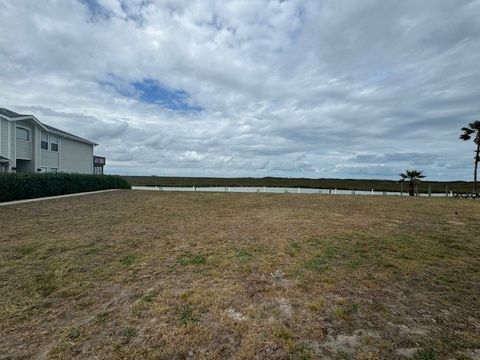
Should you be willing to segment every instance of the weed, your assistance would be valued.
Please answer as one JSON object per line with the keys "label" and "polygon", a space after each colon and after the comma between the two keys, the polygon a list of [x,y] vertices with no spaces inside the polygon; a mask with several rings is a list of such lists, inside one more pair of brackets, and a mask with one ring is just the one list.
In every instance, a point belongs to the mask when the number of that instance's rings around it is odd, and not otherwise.
{"label": "weed", "polygon": [[67,335],[67,339],[72,340],[72,341],[78,339],[80,337],[81,333],[79,329],[78,328],[74,328],[70,330],[70,331]]}
{"label": "weed", "polygon": [[433,360],[437,359],[434,349],[430,347],[426,347],[416,352],[413,358],[415,360]]}
{"label": "weed", "polygon": [[325,271],[328,267],[328,259],[327,257],[323,255],[319,255],[309,260],[305,263],[305,267],[310,270],[321,271]]}
{"label": "weed", "polygon": [[38,247],[38,245],[34,243],[29,243],[31,244],[18,245],[20,246],[15,247],[15,250],[21,257],[34,253],[35,251]]}
{"label": "weed", "polygon": [[96,316],[96,322],[99,323],[104,323],[109,320],[110,320],[111,316],[111,313],[109,312],[102,312]]}
{"label": "weed", "polygon": [[244,250],[239,250],[241,251],[237,251],[236,256],[241,262],[245,262],[251,260],[253,256],[253,255]]}
{"label": "weed", "polygon": [[121,344],[124,345],[129,344],[133,338],[137,335],[137,331],[136,329],[131,327],[127,327],[122,331],[121,338]]}
{"label": "weed", "polygon": [[195,323],[199,321],[198,317],[194,312],[192,307],[189,303],[181,308],[179,315],[180,322],[185,325],[189,323]]}
{"label": "weed", "polygon": [[178,261],[181,265],[185,266],[188,265],[205,264],[206,262],[206,258],[204,255],[198,254],[192,255],[194,254],[189,254],[181,257]]}
{"label": "weed", "polygon": [[120,263],[125,266],[129,266],[133,265],[136,261],[136,256],[133,254],[127,254],[120,259]]}
{"label": "weed", "polygon": [[53,293],[57,288],[56,282],[55,279],[55,273],[52,271],[46,271],[41,273],[40,273],[35,276],[36,288],[37,292],[42,296],[45,297]]}
{"label": "weed", "polygon": [[358,304],[354,303],[350,303],[348,304],[340,305],[335,307],[334,312],[337,318],[348,321],[352,319],[353,315],[355,315],[358,311]]}
{"label": "weed", "polygon": [[318,311],[319,311],[325,307],[325,300],[322,298],[320,298],[310,303],[309,306],[310,310],[315,312]]}
{"label": "weed", "polygon": [[157,296],[158,296],[159,292],[159,290],[155,289],[153,289],[149,291],[142,297],[142,301],[149,303],[154,301]]}

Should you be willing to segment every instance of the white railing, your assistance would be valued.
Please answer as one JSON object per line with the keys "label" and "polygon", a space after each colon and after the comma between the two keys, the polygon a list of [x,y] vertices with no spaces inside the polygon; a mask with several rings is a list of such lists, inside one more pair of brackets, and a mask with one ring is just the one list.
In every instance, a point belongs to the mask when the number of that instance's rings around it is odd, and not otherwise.
{"label": "white railing", "polygon": [[[195,186],[187,187],[175,187],[145,186],[132,186],[133,190],[166,191],[195,192],[215,192],[248,193],[275,193],[279,194],[283,193],[312,194],[335,195],[363,195],[386,196],[409,196],[408,192],[377,191],[373,189],[367,191],[363,190],[349,190],[331,189],[309,188],[302,188],[298,187],[294,188],[288,187],[199,187]],[[418,196],[447,197],[453,197],[452,191],[444,193],[422,193]]]}

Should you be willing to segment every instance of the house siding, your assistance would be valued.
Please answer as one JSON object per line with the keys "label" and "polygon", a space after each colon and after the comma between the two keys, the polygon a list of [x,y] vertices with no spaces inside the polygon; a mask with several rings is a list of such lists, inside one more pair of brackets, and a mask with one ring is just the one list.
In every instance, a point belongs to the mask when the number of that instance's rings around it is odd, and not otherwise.
{"label": "house siding", "polygon": [[8,153],[8,131],[9,123],[7,120],[3,119],[0,118],[0,156],[2,156],[8,158],[9,154]]}
{"label": "house siding", "polygon": [[40,154],[41,160],[41,167],[45,167],[49,168],[53,167],[59,169],[59,152],[55,152],[47,150],[41,149],[41,156]]}
{"label": "house siding", "polygon": [[67,138],[62,138],[60,148],[60,168],[62,172],[93,174],[93,145],[74,141]]}

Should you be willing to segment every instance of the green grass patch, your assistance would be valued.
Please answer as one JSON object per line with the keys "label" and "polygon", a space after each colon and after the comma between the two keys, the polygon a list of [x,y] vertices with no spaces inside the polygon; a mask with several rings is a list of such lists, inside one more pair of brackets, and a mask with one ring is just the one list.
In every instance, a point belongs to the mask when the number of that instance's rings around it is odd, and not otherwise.
{"label": "green grass patch", "polygon": [[245,262],[250,261],[253,257],[254,256],[250,253],[244,250],[239,250],[241,251],[237,251],[236,256],[241,262]]}
{"label": "green grass patch", "polygon": [[206,262],[206,258],[204,255],[200,254],[188,254],[179,258],[178,261],[181,265],[185,266],[190,265],[194,265],[205,264]]}
{"label": "green grass patch", "polygon": [[352,320],[354,315],[358,313],[359,306],[355,303],[347,303],[349,304],[344,304],[336,306],[334,309],[334,313],[337,318],[347,321]]}
{"label": "green grass patch", "polygon": [[189,304],[185,304],[180,310],[179,315],[179,319],[181,323],[185,325],[191,323],[196,323],[200,320],[199,319],[198,315],[194,313],[193,307]]}
{"label": "green grass patch", "polygon": [[127,254],[120,259],[120,263],[123,265],[128,267],[129,266],[133,265],[136,261],[137,259],[136,255],[132,254]]}

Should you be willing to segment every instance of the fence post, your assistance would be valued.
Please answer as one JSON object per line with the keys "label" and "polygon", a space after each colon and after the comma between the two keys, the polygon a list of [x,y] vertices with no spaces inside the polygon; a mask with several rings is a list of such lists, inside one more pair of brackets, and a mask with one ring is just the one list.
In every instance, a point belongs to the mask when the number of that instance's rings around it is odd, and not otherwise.
{"label": "fence post", "polygon": [[329,191],[329,196],[331,193],[331,189],[327,190]]}
{"label": "fence post", "polygon": [[371,195],[374,195],[374,191],[375,190],[371,189]]}
{"label": "fence post", "polygon": [[300,193],[300,187],[298,187],[297,192],[298,193]]}
{"label": "fence post", "polygon": [[335,187],[334,194],[337,194],[337,189]]}
{"label": "fence post", "polygon": [[431,184],[429,184],[428,187],[428,196],[431,197],[432,193]]}
{"label": "fence post", "polygon": [[401,194],[399,195],[403,196],[403,181],[401,181],[400,184],[401,185],[400,188],[401,186],[400,192]]}
{"label": "fence post", "polygon": [[196,187],[194,186],[192,187],[194,192],[196,192]]}

